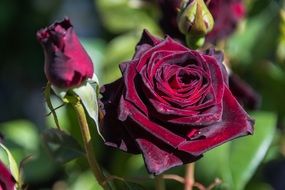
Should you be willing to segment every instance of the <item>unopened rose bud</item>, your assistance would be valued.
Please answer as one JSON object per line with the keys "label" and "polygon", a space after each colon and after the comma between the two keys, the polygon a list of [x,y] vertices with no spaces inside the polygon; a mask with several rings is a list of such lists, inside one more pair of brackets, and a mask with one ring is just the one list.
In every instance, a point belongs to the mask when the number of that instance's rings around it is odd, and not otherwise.
{"label": "unopened rose bud", "polygon": [[214,24],[214,20],[206,5],[203,0],[185,0],[185,1],[181,3],[181,9],[178,16],[178,26],[180,31],[184,34],[185,34],[187,42],[194,43],[192,42],[198,41],[198,44],[202,43],[204,40],[205,35],[210,32],[213,28]]}
{"label": "unopened rose bud", "polygon": [[81,44],[77,36],[69,19],[67,18],[60,22],[57,22],[46,28],[41,29],[37,34],[37,38],[43,47],[45,56],[45,73],[47,78],[51,83],[53,85],[59,88],[71,88],[79,85],[88,78],[92,78],[93,74],[93,63]]}

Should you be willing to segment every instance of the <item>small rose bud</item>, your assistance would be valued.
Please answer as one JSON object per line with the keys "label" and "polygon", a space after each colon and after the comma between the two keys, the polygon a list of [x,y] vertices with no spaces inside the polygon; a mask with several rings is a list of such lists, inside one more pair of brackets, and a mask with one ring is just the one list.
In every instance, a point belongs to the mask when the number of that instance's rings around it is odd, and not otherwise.
{"label": "small rose bud", "polygon": [[45,73],[47,78],[51,83],[53,85],[59,88],[70,88],[78,86],[88,78],[92,78],[94,70],[93,67],[93,63],[81,44],[76,34],[73,29],[73,27],[68,18],[66,18],[60,22],[56,22],[50,26],[42,29],[37,32],[37,38],[41,44],[44,50],[45,58]]}
{"label": "small rose bud", "polygon": [[178,26],[180,31],[187,36],[187,35],[195,37],[203,37],[212,30],[214,25],[214,21],[212,16],[203,0],[187,0],[181,3],[181,9],[178,15]]}

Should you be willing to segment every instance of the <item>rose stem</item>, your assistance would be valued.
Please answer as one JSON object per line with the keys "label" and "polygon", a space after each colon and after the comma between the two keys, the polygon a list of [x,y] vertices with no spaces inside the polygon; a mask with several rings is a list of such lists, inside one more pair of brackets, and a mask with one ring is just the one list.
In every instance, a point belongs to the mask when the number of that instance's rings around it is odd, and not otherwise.
{"label": "rose stem", "polygon": [[192,190],[193,188],[194,182],[195,184],[194,173],[194,161],[193,163],[187,164],[186,167],[185,179],[185,183],[184,190]]}
{"label": "rose stem", "polygon": [[165,190],[165,183],[163,177],[163,176],[161,173],[159,176],[158,174],[155,178],[155,189],[158,190]]}
{"label": "rose stem", "polygon": [[77,115],[79,122],[81,132],[82,136],[87,159],[89,163],[91,169],[95,177],[98,182],[103,188],[105,190],[111,190],[110,186],[107,182],[106,178],[103,173],[95,157],[95,152],[92,144],[92,140],[91,136],[85,113],[85,111],[80,101],[79,97],[71,96],[66,96],[66,97],[71,104],[75,111]]}

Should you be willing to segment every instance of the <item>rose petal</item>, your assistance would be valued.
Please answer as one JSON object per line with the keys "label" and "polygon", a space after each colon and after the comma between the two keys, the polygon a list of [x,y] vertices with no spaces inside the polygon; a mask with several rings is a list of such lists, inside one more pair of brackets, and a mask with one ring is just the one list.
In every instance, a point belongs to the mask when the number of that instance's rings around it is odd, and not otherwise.
{"label": "rose petal", "polygon": [[208,66],[209,66],[210,74],[211,72],[211,77],[210,77],[212,81],[211,83],[213,88],[213,92],[215,93],[215,101],[218,103],[220,103],[222,100],[224,92],[224,82],[223,75],[221,71],[221,68],[217,62],[214,58],[208,56],[204,56],[204,60],[205,59]]}
{"label": "rose petal", "polygon": [[121,150],[132,153],[138,153],[140,152],[135,141],[134,141],[125,129],[125,128],[121,121],[118,120],[118,111],[113,111],[118,109],[118,105],[117,102],[118,102],[120,98],[120,94],[121,94],[124,87],[123,81],[124,80],[120,79],[108,85],[105,85],[104,88],[101,88],[101,92],[103,96],[101,100],[104,105],[104,109],[103,109],[105,113],[103,122],[101,124],[100,130],[103,136],[104,136],[105,142],[106,145],[121,149]]}
{"label": "rose petal", "polygon": [[153,53],[157,51],[161,51],[165,50],[167,51],[171,50],[176,52],[183,51],[189,51],[187,48],[177,42],[173,40],[169,37],[167,37],[167,38],[152,48],[146,51],[140,58],[136,68],[138,72],[140,72],[142,68],[146,65]]}
{"label": "rose petal", "polygon": [[151,48],[160,42],[161,42],[161,39],[159,39],[156,37],[152,35],[145,29],[144,28],[142,35],[142,36],[140,40],[136,46],[135,53],[133,57],[133,59],[137,59],[141,57],[141,55],[149,49]]}
{"label": "rose petal", "polygon": [[224,106],[222,121],[213,124],[205,127],[200,130],[201,134],[206,138],[192,141],[187,141],[186,143],[182,144],[177,148],[180,150],[185,151],[195,156],[203,154],[204,152],[217,146],[233,139],[253,133],[253,126],[254,122],[243,109],[238,103],[229,90],[226,86],[223,101],[223,108]]}
{"label": "rose petal", "polygon": [[132,120],[128,120],[128,127],[126,127],[130,134],[135,139],[141,150],[143,155],[148,172],[157,175],[161,173],[170,168],[181,165],[186,163],[193,162],[202,157],[200,156],[193,156],[186,153],[182,151],[179,151],[173,147],[157,138],[154,137],[150,134],[145,131],[140,127],[137,127],[137,123]]}
{"label": "rose petal", "polygon": [[15,180],[11,173],[1,161],[0,162],[0,189],[7,190],[14,190],[15,188],[16,181]]}
{"label": "rose petal", "polygon": [[[169,145],[175,148],[180,144],[185,141],[185,139],[174,133],[163,126],[160,126],[158,123],[154,122],[144,114],[139,111],[135,106],[127,101],[125,101],[121,99],[121,100],[120,104],[121,108],[127,108],[130,112],[127,119],[125,120],[124,125],[126,126],[139,127],[143,129],[149,133],[149,135],[159,139]],[[135,124],[130,124],[130,121],[136,124],[136,126],[131,126]]]}
{"label": "rose petal", "polygon": [[[126,67],[124,72],[123,74],[123,78],[125,86],[126,89],[125,89],[124,93],[125,99],[134,105],[138,109],[143,113],[146,115],[148,115],[148,109],[147,107],[139,95],[139,91],[140,93],[141,91],[140,87],[139,89],[138,74],[136,70],[136,62],[130,62]],[[121,120],[124,120],[129,114],[129,110],[122,107],[121,107],[119,111],[119,114],[121,118]]]}
{"label": "rose petal", "polygon": [[229,81],[229,76],[227,71],[223,63],[224,61],[224,55],[222,51],[215,50],[214,48],[212,48],[208,49],[208,50],[204,52],[207,56],[209,56],[213,58],[213,56],[216,60],[222,72],[224,81],[227,85],[228,87]]}

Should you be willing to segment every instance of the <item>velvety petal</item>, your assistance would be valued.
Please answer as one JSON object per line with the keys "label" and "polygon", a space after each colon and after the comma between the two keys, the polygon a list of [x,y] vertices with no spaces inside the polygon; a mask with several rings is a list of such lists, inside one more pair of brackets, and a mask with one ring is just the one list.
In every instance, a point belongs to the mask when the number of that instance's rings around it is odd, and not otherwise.
{"label": "velvety petal", "polygon": [[140,127],[142,129],[147,132],[152,136],[175,148],[180,144],[186,140],[182,137],[176,134],[164,127],[153,121],[144,114],[139,110],[132,104],[127,101],[122,100],[120,103],[121,108],[127,108],[130,112],[128,116],[125,121],[129,121],[128,123],[126,122],[123,123],[127,126],[131,126],[133,125],[129,123],[135,123],[136,127]]}
{"label": "velvety petal", "polygon": [[100,133],[104,136],[105,144],[119,149],[127,152],[134,153],[138,153],[140,152],[135,141],[134,141],[126,130],[122,122],[118,118],[118,106],[120,99],[124,86],[122,78],[121,78],[111,84],[105,85],[101,88],[101,92],[103,97],[101,101],[104,105],[103,110],[105,114],[103,120],[100,125]]}
{"label": "velvety petal", "polygon": [[195,125],[199,126],[208,125],[212,123],[220,121],[221,119],[222,106],[221,104],[217,104],[217,105],[212,107],[208,109],[204,113],[200,113],[192,116],[189,116],[173,117],[174,116],[168,117],[167,116],[163,119],[166,121],[173,124],[188,125]]}
{"label": "velvety petal", "polygon": [[215,94],[215,101],[218,103],[220,103],[223,97],[224,91],[224,77],[222,73],[221,66],[221,65],[217,63],[217,61],[213,58],[209,56],[204,56],[206,63],[209,67],[209,68],[211,75],[211,85]]}
{"label": "velvety petal", "polygon": [[142,35],[142,36],[139,42],[137,43],[134,56],[133,59],[135,59],[140,58],[143,53],[154,46],[161,42],[161,39],[159,39],[151,34],[145,29],[144,28]]}
{"label": "velvety petal", "polygon": [[1,161],[0,159],[0,189],[3,190],[15,190],[16,181],[15,180],[11,173]]}
{"label": "velvety petal", "polygon": [[214,48],[209,48],[211,49],[206,50],[204,53],[209,56],[216,59],[217,62],[222,72],[224,81],[228,86],[229,83],[229,76],[227,71],[223,63],[224,61],[224,55],[222,51],[215,50]]}
{"label": "velvety petal", "polygon": [[140,148],[142,152],[148,172],[157,175],[161,173],[170,168],[184,164],[196,161],[198,159],[202,156],[193,156],[189,154],[182,151],[179,151],[168,144],[152,136],[152,132],[151,134],[145,131],[140,127],[137,126],[137,123],[132,120],[128,120],[128,127],[126,127],[129,132],[136,141]]}
{"label": "velvety petal", "polygon": [[166,39],[152,48],[146,51],[140,58],[138,63],[137,64],[137,71],[140,72],[142,68],[146,65],[148,61],[154,52],[158,51],[162,51],[164,50],[169,51],[169,50],[177,52],[182,51],[190,51],[186,47],[170,38],[171,37],[166,37]]}
{"label": "velvety petal", "polygon": [[137,141],[142,151],[146,166],[149,172],[154,174],[157,175],[170,168],[184,164],[183,163],[183,162],[171,152],[171,153],[168,152],[161,149],[155,144],[145,139],[137,139]]}
{"label": "velvety petal", "polygon": [[254,90],[251,86],[244,81],[237,75],[233,73],[231,73],[229,80],[229,86],[231,91],[235,97],[236,97],[240,104],[249,109],[256,109],[259,107],[261,99],[260,95],[256,92]]}
{"label": "velvety petal", "polygon": [[[171,59],[173,62],[178,61],[183,62],[184,60],[178,55],[182,55],[178,52],[172,53],[168,51],[167,50],[164,54],[162,53],[159,54],[164,55],[162,58],[158,59],[151,59],[148,61],[156,61],[153,63],[149,63],[147,67],[143,68],[142,69],[140,73],[140,74],[142,78],[142,84],[145,91],[144,93],[148,93],[147,94],[148,99],[153,99],[157,100],[161,103],[163,103],[167,104],[167,103],[155,89],[155,84],[153,84],[153,81],[158,68],[161,65],[165,65],[167,64],[167,60]],[[153,52],[153,56],[158,55],[156,52],[154,54]],[[178,57],[182,59],[178,59],[175,57]],[[150,67],[150,69],[147,68]]]}
{"label": "velvety petal", "polygon": [[202,154],[208,150],[233,139],[253,133],[253,126],[254,122],[243,109],[236,100],[233,96],[227,86],[225,89],[223,101],[223,112],[222,121],[206,126],[200,129],[200,134],[206,138],[191,141],[187,141],[186,143],[179,145],[178,149],[189,153],[196,156]]}
{"label": "velvety petal", "polygon": [[[138,84],[139,84],[138,80],[139,80],[137,71],[136,70],[136,62],[134,61],[126,65],[125,70],[123,74],[123,79],[125,87],[124,95],[125,99],[131,103],[139,109],[143,113],[146,115],[148,115],[148,111],[147,107],[141,98],[140,94],[141,94],[140,88]],[[129,114],[129,113],[128,109],[126,109],[120,106],[119,115],[121,118],[121,120],[125,120],[122,118],[126,118]]]}

